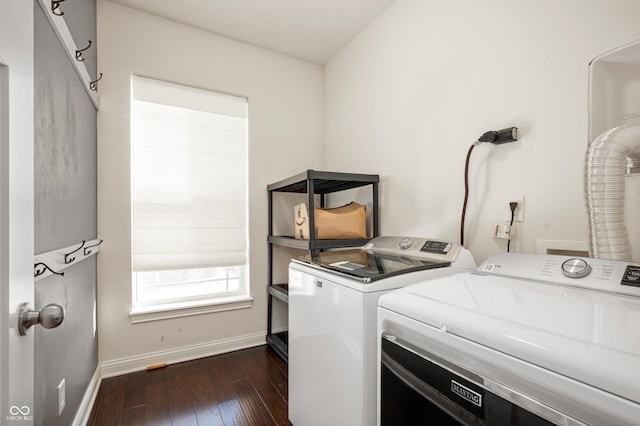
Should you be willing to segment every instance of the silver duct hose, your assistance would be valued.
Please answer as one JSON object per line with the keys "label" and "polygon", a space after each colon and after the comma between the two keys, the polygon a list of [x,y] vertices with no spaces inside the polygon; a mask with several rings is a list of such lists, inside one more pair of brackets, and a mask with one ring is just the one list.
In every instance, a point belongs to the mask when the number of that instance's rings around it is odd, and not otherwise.
{"label": "silver duct hose", "polygon": [[640,126],[621,126],[605,131],[589,144],[586,156],[585,173],[585,187],[589,226],[589,242],[592,257],[602,259],[631,261],[631,249],[625,221],[625,170],[635,170],[640,164]]}

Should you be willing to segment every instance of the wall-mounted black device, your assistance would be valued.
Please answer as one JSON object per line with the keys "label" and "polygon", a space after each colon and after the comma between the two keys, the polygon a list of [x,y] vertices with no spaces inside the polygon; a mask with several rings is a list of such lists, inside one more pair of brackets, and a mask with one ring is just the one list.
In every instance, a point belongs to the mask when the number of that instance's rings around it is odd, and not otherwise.
{"label": "wall-mounted black device", "polygon": [[518,127],[511,127],[503,129],[496,131],[488,131],[483,134],[477,141],[484,142],[489,142],[495,144],[499,144],[516,141],[518,140]]}

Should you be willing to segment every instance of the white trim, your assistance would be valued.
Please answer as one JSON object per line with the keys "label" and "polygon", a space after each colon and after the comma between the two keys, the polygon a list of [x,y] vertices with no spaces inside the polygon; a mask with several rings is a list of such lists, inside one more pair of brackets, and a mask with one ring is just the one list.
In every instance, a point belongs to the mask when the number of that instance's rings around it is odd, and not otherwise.
{"label": "white trim", "polygon": [[138,307],[131,310],[129,314],[132,323],[138,323],[161,320],[203,314],[248,308],[252,308],[253,297],[244,295],[238,296],[179,303],[166,305],[157,305],[149,307]]}
{"label": "white trim", "polygon": [[100,368],[98,365],[91,380],[90,381],[72,424],[72,426],[84,426],[88,423],[97,395],[101,383]]}
{"label": "white trim", "polygon": [[44,12],[59,39],[63,45],[66,52],[82,82],[83,85],[96,110],[99,109],[100,100],[96,92],[90,88],[91,79],[84,63],[75,59],[75,54],[78,49],[69,30],[63,17],[55,15],[51,9],[51,2],[46,0],[38,0],[37,2]]}
{"label": "white trim", "polygon": [[100,363],[100,372],[102,378],[106,378],[144,370],[149,366],[162,363],[171,364],[192,360],[262,345],[266,343],[264,332],[257,333],[188,346],[129,357],[108,361]]}

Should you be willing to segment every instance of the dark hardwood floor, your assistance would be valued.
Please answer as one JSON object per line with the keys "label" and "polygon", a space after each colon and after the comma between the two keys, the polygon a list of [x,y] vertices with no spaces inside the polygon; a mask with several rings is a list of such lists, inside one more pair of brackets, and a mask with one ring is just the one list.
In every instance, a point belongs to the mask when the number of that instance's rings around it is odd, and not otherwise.
{"label": "dark hardwood floor", "polygon": [[92,426],[143,425],[290,425],[288,418],[288,402],[287,364],[267,345],[172,365],[156,370],[140,372],[104,379],[101,384],[88,424]]}

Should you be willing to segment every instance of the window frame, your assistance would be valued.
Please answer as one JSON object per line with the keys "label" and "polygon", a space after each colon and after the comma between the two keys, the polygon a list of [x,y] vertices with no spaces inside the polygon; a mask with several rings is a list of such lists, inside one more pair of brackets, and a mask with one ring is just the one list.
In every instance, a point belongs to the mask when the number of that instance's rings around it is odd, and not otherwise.
{"label": "window frame", "polygon": [[[251,308],[253,300],[251,296],[249,252],[249,218],[248,214],[249,206],[249,177],[248,162],[249,158],[248,105],[248,98],[243,98],[247,105],[247,114],[244,118],[247,128],[245,139],[244,159],[245,165],[245,198],[244,207],[246,211],[245,229],[246,247],[246,263],[242,265],[229,265],[225,267],[236,267],[240,268],[239,277],[241,289],[233,292],[216,295],[216,293],[184,299],[180,298],[153,303],[138,303],[138,285],[136,277],[137,272],[132,270],[131,280],[131,308],[129,314],[132,323],[138,323],[173,318],[239,309]],[[131,80],[131,124],[130,128],[131,142],[131,184],[132,190],[130,198],[132,211],[132,248],[133,240],[134,176],[135,129],[136,116],[135,103],[137,99],[134,92],[134,80],[138,78],[151,80],[163,84],[175,85],[189,89],[202,90],[188,86],[132,75]],[[210,90],[205,91],[215,96],[232,96],[226,94]],[[175,103],[166,105],[179,108],[186,108]],[[184,268],[188,270],[201,268]],[[195,279],[191,284],[196,285]],[[184,282],[187,287],[189,282]],[[131,255],[133,260],[133,251]]]}

